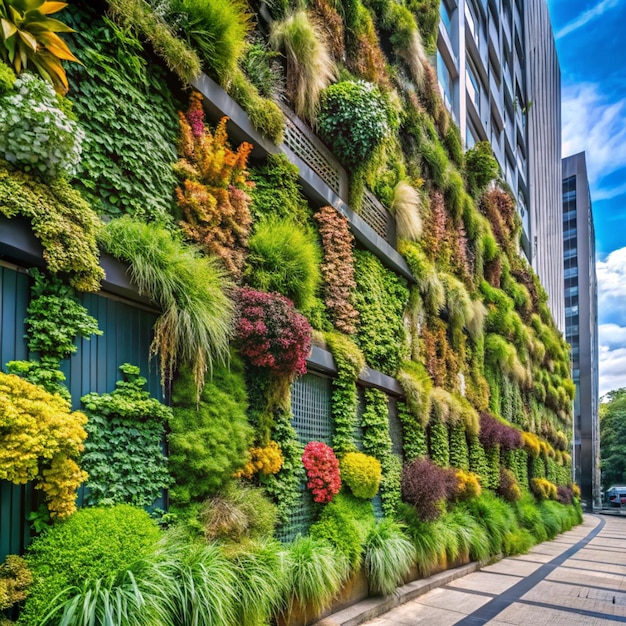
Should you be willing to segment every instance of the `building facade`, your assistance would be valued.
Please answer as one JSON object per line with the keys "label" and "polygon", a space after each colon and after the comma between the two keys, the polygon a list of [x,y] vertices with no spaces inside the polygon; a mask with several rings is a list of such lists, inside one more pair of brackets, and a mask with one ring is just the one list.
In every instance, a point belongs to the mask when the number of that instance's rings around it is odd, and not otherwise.
{"label": "building facade", "polygon": [[583,502],[589,507],[600,507],[601,503],[599,436],[599,414],[597,287],[595,255],[595,233],[585,157],[584,152],[563,159],[563,178],[562,187],[563,209],[563,254],[566,339],[571,346],[572,354],[573,379],[576,385],[576,394],[574,406],[573,461],[575,479],[581,488]]}
{"label": "building facade", "polygon": [[521,246],[527,258],[539,276],[549,296],[549,305],[559,329],[564,331],[563,279],[561,262],[562,238],[560,214],[561,154],[560,91],[560,70],[546,0],[441,0],[439,33],[436,65],[442,96],[461,132],[466,148],[471,148],[477,141],[489,141],[503,174],[515,197],[523,228]]}

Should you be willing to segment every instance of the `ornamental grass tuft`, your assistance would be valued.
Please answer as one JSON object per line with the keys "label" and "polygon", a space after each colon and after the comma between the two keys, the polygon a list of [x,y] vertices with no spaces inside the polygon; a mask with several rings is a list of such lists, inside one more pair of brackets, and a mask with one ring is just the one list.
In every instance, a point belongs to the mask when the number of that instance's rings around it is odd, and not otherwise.
{"label": "ornamental grass tuft", "polygon": [[313,613],[318,613],[328,606],[348,576],[350,570],[348,561],[345,556],[337,551],[324,541],[313,537],[306,537],[298,536],[288,547],[285,559],[285,565],[288,572],[285,598],[288,610],[292,608],[295,601],[302,607],[310,607]]}
{"label": "ornamental grass tuft", "polygon": [[398,523],[389,519],[383,519],[374,526],[366,538],[364,549],[365,555],[364,561],[370,587],[373,592],[385,595],[392,593],[410,571],[415,561],[415,548]]}
{"label": "ornamental grass tuft", "polygon": [[231,283],[215,258],[200,255],[198,249],[185,243],[161,225],[141,223],[126,216],[108,223],[100,239],[105,249],[118,259],[129,263],[131,280],[136,284],[141,295],[146,295],[158,305],[162,312],[155,325],[151,353],[160,357],[161,379],[163,384],[171,379],[177,366],[186,363],[192,368],[198,396],[204,383],[205,372],[212,371],[217,364],[226,362],[229,352],[229,341],[233,328],[234,305],[226,294]]}
{"label": "ornamental grass tuft", "polygon": [[296,114],[312,122],[315,121],[319,108],[320,95],[336,76],[337,70],[326,41],[323,31],[309,14],[302,8],[288,15],[282,22],[273,22],[270,41],[274,48],[283,50],[286,57],[287,71],[287,93],[294,106]]}

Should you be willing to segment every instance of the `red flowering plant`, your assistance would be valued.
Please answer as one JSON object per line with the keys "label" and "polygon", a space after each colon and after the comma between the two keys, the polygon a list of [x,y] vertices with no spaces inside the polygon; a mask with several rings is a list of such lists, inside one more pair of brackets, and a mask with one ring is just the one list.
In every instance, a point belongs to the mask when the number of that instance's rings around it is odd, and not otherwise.
{"label": "red flowering plant", "polygon": [[306,318],[296,310],[291,301],[280,294],[261,292],[245,287],[237,290],[236,299],[238,306],[238,318],[236,332],[241,354],[248,358],[254,366],[268,368],[278,375],[297,376],[306,373],[306,360],[310,350],[312,329]]}
{"label": "red flowering plant", "polygon": [[340,491],[341,487],[341,482],[339,466],[339,462],[332,448],[322,442],[309,442],[305,448],[302,458],[302,461],[307,473],[309,480],[306,487],[312,490],[314,501],[320,503],[327,503],[331,501],[334,495]]}

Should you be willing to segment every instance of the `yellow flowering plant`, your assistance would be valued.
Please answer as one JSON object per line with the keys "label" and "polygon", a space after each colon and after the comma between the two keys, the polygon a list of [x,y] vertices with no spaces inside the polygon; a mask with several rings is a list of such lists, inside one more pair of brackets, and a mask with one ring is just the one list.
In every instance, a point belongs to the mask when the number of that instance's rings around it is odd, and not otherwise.
{"label": "yellow flowering plant", "polygon": [[539,438],[533,433],[525,431],[522,434],[524,449],[533,457],[537,457],[541,450]]}
{"label": "yellow flowering plant", "polygon": [[344,483],[348,485],[354,496],[359,498],[370,499],[374,497],[378,491],[382,477],[382,472],[381,463],[375,458],[360,452],[349,452],[342,459],[340,465],[341,476]]}
{"label": "yellow flowering plant", "polygon": [[72,412],[69,403],[58,394],[50,394],[42,388],[18,377],[0,372],[0,478],[18,484],[24,484],[35,479],[35,488],[43,490],[52,519],[64,519],[76,511],[75,502],[76,492],[81,483],[87,478],[87,474],[80,469],[76,461],[84,448],[86,416],[78,411]]}
{"label": "yellow flowering plant", "polygon": [[533,478],[531,481],[531,490],[535,496],[539,501],[548,500],[557,500],[557,486],[553,483],[543,478]]}
{"label": "yellow flowering plant", "polygon": [[479,476],[475,473],[458,469],[456,472],[457,486],[456,499],[461,500],[468,500],[476,498],[480,496],[482,489]]}
{"label": "yellow flowering plant", "polygon": [[256,473],[265,476],[276,474],[282,467],[284,460],[282,452],[279,445],[276,441],[270,441],[265,447],[253,447],[248,450],[249,458],[246,464],[240,471],[235,474],[235,477],[252,478]]}

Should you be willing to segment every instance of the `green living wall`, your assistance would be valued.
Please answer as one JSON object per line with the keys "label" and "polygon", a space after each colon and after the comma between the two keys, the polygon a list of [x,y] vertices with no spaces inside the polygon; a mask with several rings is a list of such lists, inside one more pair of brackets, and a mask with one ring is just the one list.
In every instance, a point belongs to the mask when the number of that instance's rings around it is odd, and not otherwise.
{"label": "green living wall", "polygon": [[[569,349],[551,318],[544,289],[519,251],[521,225],[513,198],[486,143],[464,152],[458,131],[440,98],[436,74],[428,59],[436,41],[438,3],[429,0],[274,3],[269,7],[219,0],[112,0],[92,5],[34,4],[29,18],[41,47],[25,51],[26,69],[10,55],[12,35],[0,41],[0,219],[26,221],[41,245],[41,268],[28,278],[1,269],[14,305],[3,305],[0,440],[3,523],[17,539],[1,549],[23,553],[28,512],[35,539],[22,557],[12,555],[0,568],[0,610],[20,624],[79,624],[110,611],[114,623],[259,625],[304,606],[310,622],[329,606],[339,589],[362,567],[372,594],[389,594],[416,569],[421,576],[472,559],[519,553],[580,521],[579,491],[571,482],[571,406],[574,390],[569,374]],[[356,243],[346,212],[304,194],[298,170],[280,150],[286,122],[282,103],[328,146],[349,184],[343,202],[367,219],[374,196],[396,228],[394,244],[410,271],[398,276],[381,247]],[[212,92],[236,114],[236,101],[265,141],[236,143],[237,124],[216,113],[220,105],[188,87],[202,71],[215,81]],[[121,262],[147,311],[101,295],[104,253]],[[281,155],[266,154],[267,141],[276,143]]]}

